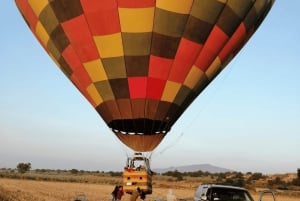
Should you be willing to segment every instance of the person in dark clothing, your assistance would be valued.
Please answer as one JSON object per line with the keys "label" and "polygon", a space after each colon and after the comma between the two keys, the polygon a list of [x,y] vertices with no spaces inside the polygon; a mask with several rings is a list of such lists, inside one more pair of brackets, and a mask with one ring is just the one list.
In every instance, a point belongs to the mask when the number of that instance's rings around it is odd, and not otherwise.
{"label": "person in dark clothing", "polygon": [[124,194],[123,190],[123,186],[119,186],[118,189],[116,199],[116,201],[121,201],[122,197]]}
{"label": "person in dark clothing", "polygon": [[140,197],[143,201],[144,200],[146,199],[146,195],[144,191],[140,191]]}
{"label": "person in dark clothing", "polygon": [[117,184],[111,194],[112,196],[112,201],[116,201],[117,199],[117,195],[119,188],[119,187]]}

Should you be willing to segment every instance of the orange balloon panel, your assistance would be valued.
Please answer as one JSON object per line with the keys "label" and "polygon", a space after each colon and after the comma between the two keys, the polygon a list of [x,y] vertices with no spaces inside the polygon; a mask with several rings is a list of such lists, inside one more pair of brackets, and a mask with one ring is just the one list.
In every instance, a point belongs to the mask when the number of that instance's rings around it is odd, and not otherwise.
{"label": "orange balloon panel", "polygon": [[121,141],[136,151],[151,151],[158,145],[180,116],[191,103],[238,52],[258,27],[263,20],[273,4],[273,0],[124,0],[15,0],[19,9],[31,30],[47,52],[66,75],[94,107],[107,124]]}

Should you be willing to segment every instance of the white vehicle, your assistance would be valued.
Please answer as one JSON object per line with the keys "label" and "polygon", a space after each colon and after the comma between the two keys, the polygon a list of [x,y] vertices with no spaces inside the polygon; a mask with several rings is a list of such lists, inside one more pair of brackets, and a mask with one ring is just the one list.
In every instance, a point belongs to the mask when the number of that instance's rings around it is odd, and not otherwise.
{"label": "white vehicle", "polygon": [[[247,189],[239,187],[231,186],[227,185],[209,184],[201,184],[197,189],[194,196],[194,201],[254,201]],[[275,196],[273,192],[269,190],[266,190],[262,192],[260,196],[259,201],[261,201],[265,193],[266,194],[271,193],[273,197],[273,200],[276,201],[276,200]]]}

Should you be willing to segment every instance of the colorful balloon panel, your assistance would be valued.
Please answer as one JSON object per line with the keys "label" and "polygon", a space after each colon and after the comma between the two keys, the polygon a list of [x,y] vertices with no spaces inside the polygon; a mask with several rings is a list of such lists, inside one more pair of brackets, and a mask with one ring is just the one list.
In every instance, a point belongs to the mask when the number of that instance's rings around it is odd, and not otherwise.
{"label": "colorful balloon panel", "polygon": [[102,0],[15,0],[19,9],[31,30],[47,52],[53,59],[58,66],[88,100],[120,140],[135,151],[152,151],[170,130],[172,126],[189,105],[222,70],[243,46],[259,26],[272,6],[274,0]]}

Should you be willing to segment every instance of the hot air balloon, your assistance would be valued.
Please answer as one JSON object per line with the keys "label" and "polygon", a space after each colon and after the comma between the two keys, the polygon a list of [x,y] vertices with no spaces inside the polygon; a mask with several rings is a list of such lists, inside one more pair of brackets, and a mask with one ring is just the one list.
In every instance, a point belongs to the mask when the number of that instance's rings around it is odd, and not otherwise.
{"label": "hot air balloon", "polygon": [[205,88],[226,66],[244,45],[259,26],[271,8],[274,0],[15,0],[18,7],[29,27],[44,48],[62,71],[92,105],[117,137],[126,145],[135,151],[140,152],[152,151],[163,139],[180,116],[193,101]]}

